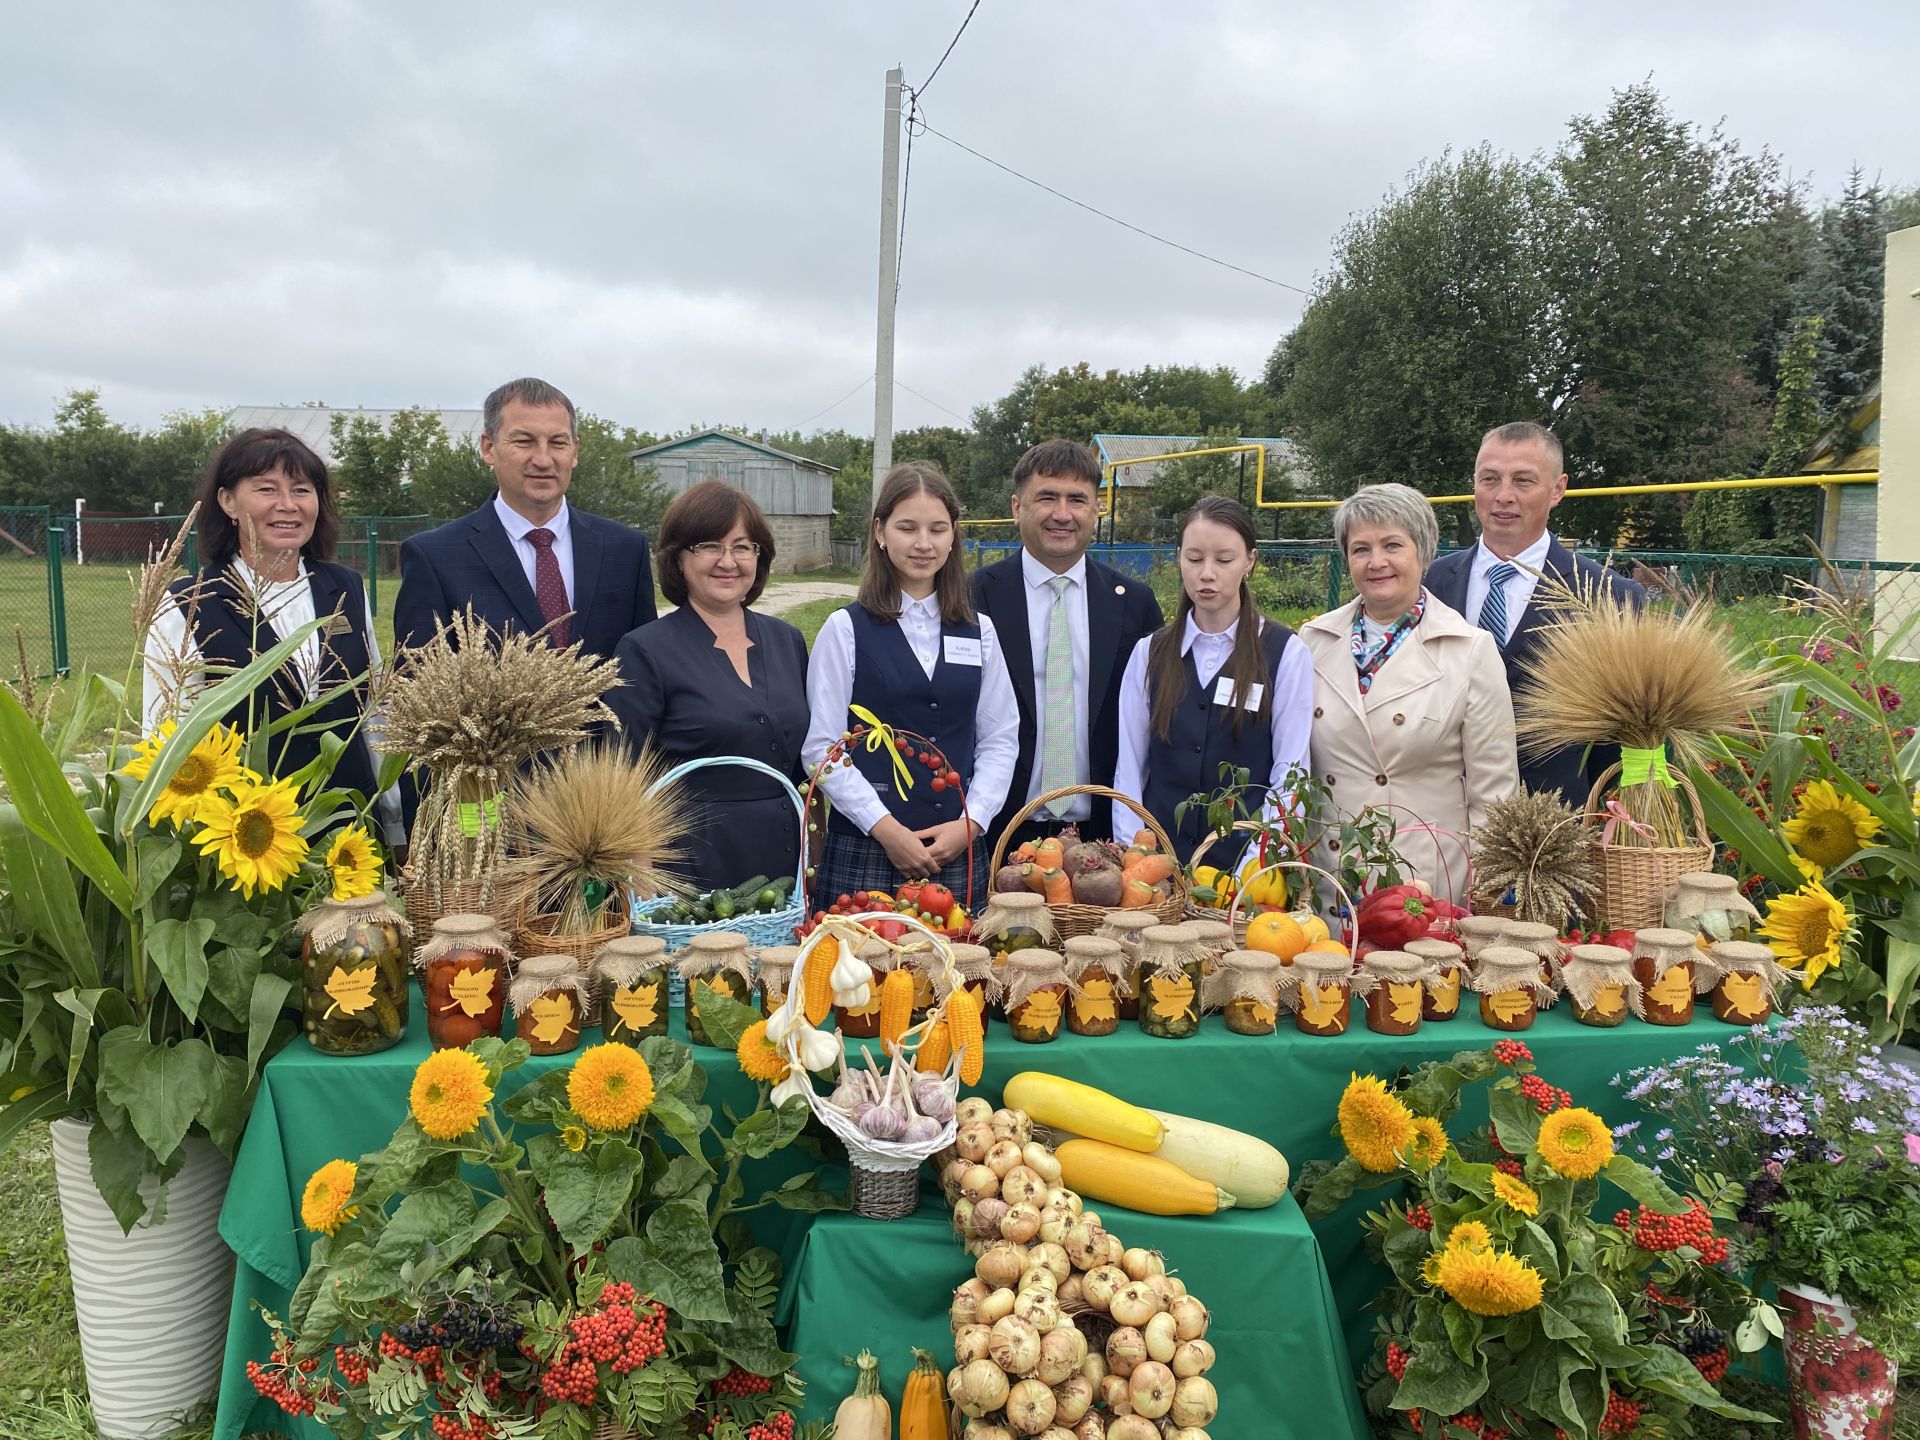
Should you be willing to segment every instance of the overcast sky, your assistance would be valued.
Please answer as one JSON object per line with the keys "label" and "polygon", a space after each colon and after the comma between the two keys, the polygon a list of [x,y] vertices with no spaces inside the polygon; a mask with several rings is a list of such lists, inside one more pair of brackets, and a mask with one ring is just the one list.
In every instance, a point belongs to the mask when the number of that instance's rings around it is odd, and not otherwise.
{"label": "overcast sky", "polygon": [[[582,407],[654,431],[701,423],[871,430],[882,84],[889,64],[924,84],[970,0],[737,4],[141,3],[0,6],[0,421],[45,423],[68,388],[98,387],[115,418],[150,425],[170,410],[252,403],[472,407],[500,379],[532,372],[562,385]],[[984,0],[923,102],[931,125],[1004,164],[1184,244],[1301,288],[1327,265],[1332,236],[1422,159],[1485,140],[1516,154],[1554,148],[1570,115],[1604,109],[1611,90],[1650,76],[1681,115],[1778,152],[1818,198],[1837,192],[1854,162],[1894,185],[1920,181],[1920,134],[1907,67],[1920,48],[1920,7],[1907,0],[1863,0],[1834,16],[1802,3],[1357,3],[1305,6],[1223,0]],[[1006,391],[1026,365],[1226,364],[1252,375],[1297,317],[1303,296],[1167,249],[1070,206],[925,133],[914,142],[898,322],[898,426],[952,422]]]}

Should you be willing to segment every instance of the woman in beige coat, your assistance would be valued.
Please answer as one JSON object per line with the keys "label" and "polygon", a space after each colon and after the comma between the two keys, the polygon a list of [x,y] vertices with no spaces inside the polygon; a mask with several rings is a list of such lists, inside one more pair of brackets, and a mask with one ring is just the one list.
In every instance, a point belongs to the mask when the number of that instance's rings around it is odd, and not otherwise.
{"label": "woman in beige coat", "polygon": [[1359,596],[1354,602],[1309,621],[1298,632],[1313,654],[1315,702],[1310,748],[1313,773],[1327,785],[1343,814],[1354,815],[1369,806],[1386,806],[1402,830],[1396,844],[1411,873],[1457,903],[1466,904],[1466,852],[1461,842],[1413,828],[1425,824],[1464,838],[1479,823],[1489,803],[1514,792],[1519,784],[1511,697],[1496,640],[1426,592],[1421,580],[1437,549],[1437,526],[1427,497],[1402,484],[1364,486],[1335,510],[1334,535]]}

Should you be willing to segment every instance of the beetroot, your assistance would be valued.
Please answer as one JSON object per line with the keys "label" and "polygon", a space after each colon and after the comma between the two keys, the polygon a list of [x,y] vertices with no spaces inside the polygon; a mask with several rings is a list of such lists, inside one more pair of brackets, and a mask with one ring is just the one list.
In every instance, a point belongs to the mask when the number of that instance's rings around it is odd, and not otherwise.
{"label": "beetroot", "polygon": [[1106,908],[1119,908],[1124,895],[1124,879],[1118,867],[1103,863],[1075,872],[1070,871],[1073,899],[1078,903]]}
{"label": "beetroot", "polygon": [[1002,866],[995,876],[993,890],[1000,893],[1019,892],[1027,889],[1024,866],[1018,864],[1008,864]]}

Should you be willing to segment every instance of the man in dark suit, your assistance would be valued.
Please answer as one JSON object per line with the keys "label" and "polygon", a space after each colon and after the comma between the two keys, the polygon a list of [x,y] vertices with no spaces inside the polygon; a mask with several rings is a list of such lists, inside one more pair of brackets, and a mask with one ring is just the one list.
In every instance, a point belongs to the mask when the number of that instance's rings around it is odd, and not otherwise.
{"label": "man in dark suit", "polygon": [[[1491,632],[1501,647],[1510,687],[1518,691],[1522,662],[1533,652],[1554,608],[1547,596],[1535,594],[1542,575],[1584,591],[1596,586],[1616,602],[1638,608],[1645,603],[1644,587],[1570,551],[1548,531],[1549,514],[1568,489],[1562,446],[1549,429],[1530,422],[1515,422],[1491,429],[1483,438],[1475,463],[1474,502],[1482,533],[1476,546],[1436,558],[1425,577],[1426,588],[1442,602]],[[1618,747],[1596,747],[1589,756],[1575,745],[1520,764],[1520,781],[1532,791],[1557,790],[1570,805],[1583,806],[1593,780],[1618,758]]]}
{"label": "man in dark suit", "polygon": [[[1096,528],[1101,467],[1091,449],[1068,439],[1054,439],[1029,448],[1013,469],[1012,512],[1023,542],[1019,554],[977,571],[970,580],[974,605],[993,621],[1010,672],[1019,708],[1019,752],[1005,808],[990,828],[996,838],[1025,804],[1055,789],[1088,783],[1111,785],[1117,761],[1120,681],[1133,644],[1162,625],[1162,614],[1150,586],[1089,559],[1086,553]],[[1112,816],[1110,803],[1081,793],[1043,808],[1007,839],[1010,846],[1076,822],[1083,837],[1107,837],[1117,823],[1131,835],[1131,815]]]}

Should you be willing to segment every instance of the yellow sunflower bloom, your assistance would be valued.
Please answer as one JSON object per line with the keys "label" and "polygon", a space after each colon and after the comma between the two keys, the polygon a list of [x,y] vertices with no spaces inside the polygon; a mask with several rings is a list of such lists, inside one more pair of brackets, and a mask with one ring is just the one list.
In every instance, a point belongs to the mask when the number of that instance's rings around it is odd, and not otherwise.
{"label": "yellow sunflower bloom", "polygon": [[562,1142],[570,1152],[578,1153],[583,1150],[589,1138],[586,1130],[578,1126],[569,1125],[562,1128],[560,1135]]}
{"label": "yellow sunflower bloom", "polygon": [[1789,848],[1788,857],[1794,867],[1806,881],[1823,882],[1826,874],[1819,865]]}
{"label": "yellow sunflower bloom", "polygon": [[1494,1171],[1491,1178],[1493,1191],[1497,1199],[1520,1214],[1530,1217],[1537,1216],[1539,1208],[1539,1197],[1536,1191],[1522,1181],[1501,1171]]}
{"label": "yellow sunflower bloom", "polygon": [[1484,1316],[1507,1316],[1530,1310],[1539,1306],[1543,1293],[1543,1278],[1530,1264],[1509,1252],[1471,1249],[1465,1246],[1452,1246],[1438,1255],[1434,1283],[1465,1310]]}
{"label": "yellow sunflower bloom", "polygon": [[301,1211],[303,1224],[312,1231],[330,1236],[357,1213],[357,1208],[349,1208],[346,1203],[352,1193],[357,1177],[357,1165],[352,1162],[337,1158],[321,1166],[310,1178],[303,1193]]}
{"label": "yellow sunflower bloom", "polygon": [[462,1048],[435,1051],[417,1069],[410,1090],[410,1110],[424,1132],[435,1139],[450,1140],[466,1135],[477,1125],[492,1097],[484,1064],[478,1058]]}
{"label": "yellow sunflower bloom", "polygon": [[650,1068],[635,1049],[619,1043],[605,1043],[588,1048],[573,1066],[567,1085],[570,1106],[593,1129],[612,1132],[628,1130],[647,1112],[655,1094]]}
{"label": "yellow sunflower bloom", "polygon": [[1408,1148],[1408,1164],[1415,1170],[1429,1170],[1444,1159],[1449,1149],[1449,1141],[1444,1129],[1437,1119],[1427,1116],[1416,1116],[1413,1122],[1415,1135],[1414,1142]]}
{"label": "yellow sunflower bloom", "polygon": [[1793,850],[1826,870],[1836,868],[1875,838],[1882,824],[1863,804],[1837,790],[1830,781],[1811,781],[1802,793],[1795,817],[1781,824],[1781,833]]}
{"label": "yellow sunflower bloom", "polygon": [[263,782],[242,780],[233,789],[233,802],[221,802],[215,814],[203,817],[203,830],[194,840],[203,852],[215,856],[220,870],[250,899],[256,892],[275,891],[298,872],[309,848],[299,832],[304,818],[299,808],[296,785],[291,781]]}
{"label": "yellow sunflower bloom", "polygon": [[1585,1180],[1594,1177],[1612,1157],[1614,1148],[1611,1132],[1602,1118],[1587,1108],[1572,1107],[1555,1111],[1542,1122],[1537,1141],[1538,1154],[1557,1173],[1572,1180]]}
{"label": "yellow sunflower bloom", "polygon": [[[167,820],[177,825],[206,821],[222,812],[227,802],[221,790],[232,790],[254,777],[238,759],[243,738],[237,729],[216,724],[178,765],[148,812],[149,824],[156,826]],[[176,727],[169,719],[136,746],[134,756],[121,773],[134,780],[145,780]]]}
{"label": "yellow sunflower bloom", "polygon": [[1481,1221],[1465,1220],[1455,1225],[1449,1233],[1444,1249],[1465,1248],[1477,1251],[1488,1251],[1492,1249],[1493,1239],[1489,1228]]}
{"label": "yellow sunflower bloom", "polygon": [[354,900],[370,894],[380,887],[381,865],[379,853],[367,831],[361,825],[351,825],[337,833],[326,852],[325,863],[331,879],[333,899],[339,901]]}
{"label": "yellow sunflower bloom", "polygon": [[1379,1077],[1354,1075],[1339,1102],[1337,1114],[1339,1128],[1345,1147],[1362,1168],[1373,1173],[1388,1173],[1401,1167],[1400,1154],[1414,1145],[1417,1137],[1414,1115],[1403,1102],[1388,1092]]}
{"label": "yellow sunflower bloom", "polygon": [[757,1081],[776,1083],[787,1078],[791,1065],[767,1039],[767,1021],[761,1020],[749,1027],[741,1035],[736,1051],[738,1061],[744,1074]]}
{"label": "yellow sunflower bloom", "polygon": [[1758,933],[1770,943],[1778,961],[1783,967],[1800,969],[1803,988],[1811,988],[1823,972],[1839,964],[1852,933],[1852,918],[1844,903],[1817,881],[1810,881],[1795,892],[1768,901],[1766,921]]}

